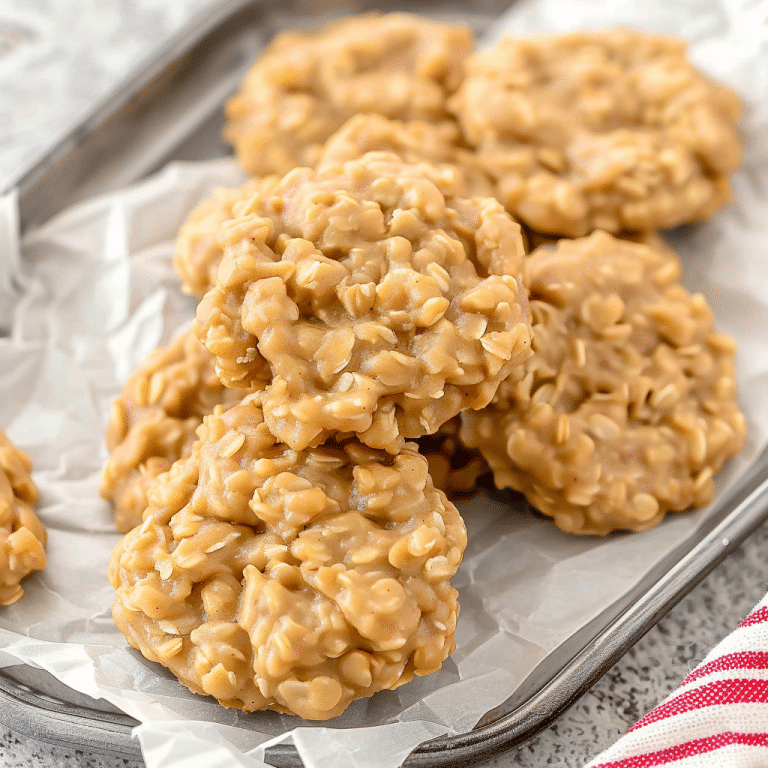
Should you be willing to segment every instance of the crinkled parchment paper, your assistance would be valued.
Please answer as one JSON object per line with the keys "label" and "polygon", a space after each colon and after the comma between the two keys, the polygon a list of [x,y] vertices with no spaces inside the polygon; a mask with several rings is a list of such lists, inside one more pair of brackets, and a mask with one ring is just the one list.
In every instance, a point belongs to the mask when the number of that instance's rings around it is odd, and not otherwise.
{"label": "crinkled parchment paper", "polygon": [[[674,516],[647,533],[596,540],[567,537],[549,522],[511,511],[499,502],[481,496],[462,506],[469,530],[469,549],[455,584],[462,591],[457,650],[439,673],[352,705],[342,717],[318,727],[275,713],[242,714],[190,693],[167,672],[129,649],[110,619],[112,592],[106,577],[108,557],[117,540],[108,505],[98,497],[99,472],[106,455],[103,438],[110,402],[131,370],[154,347],[180,332],[194,315],[195,301],[182,295],[170,261],[176,231],[190,208],[216,186],[237,183],[241,177],[233,161],[176,165],[131,188],[81,204],[17,241],[15,197],[0,199],[0,329],[11,329],[0,341],[0,424],[35,461],[34,477],[42,492],[40,515],[50,531],[48,570],[26,580],[24,599],[0,612],[0,666],[23,663],[45,669],[75,690],[109,701],[142,722],[137,731],[149,768],[193,766],[260,766],[265,744],[291,738],[308,767],[326,765],[396,767],[418,743],[441,734],[469,730],[485,712],[504,701],[547,654],[622,595],[705,519],[707,510]],[[681,34],[690,40],[692,57],[705,71],[737,88],[749,106],[742,126],[747,149],[733,204],[709,222],[673,237],[685,263],[686,285],[707,295],[722,329],[738,338],[740,398],[750,423],[747,448],[717,479],[720,490],[745,469],[768,441],[768,263],[768,41],[765,5],[741,0],[617,0],[576,3],[566,0],[532,0],[518,4],[498,25],[497,33],[625,26]]]}

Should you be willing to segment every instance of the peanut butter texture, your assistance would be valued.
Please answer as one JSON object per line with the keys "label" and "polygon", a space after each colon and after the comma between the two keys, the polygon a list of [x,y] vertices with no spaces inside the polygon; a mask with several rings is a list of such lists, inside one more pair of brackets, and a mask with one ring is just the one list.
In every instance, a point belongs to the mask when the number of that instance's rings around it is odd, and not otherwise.
{"label": "peanut butter texture", "polygon": [[370,449],[354,439],[297,452],[275,440],[264,422],[263,393],[256,393],[223,414],[206,416],[191,454],[178,462],[149,490],[149,506],[143,523],[126,536],[112,554],[109,579],[117,591],[112,615],[129,642],[149,659],[164,664],[192,691],[213,696],[225,706],[246,710],[271,709],[321,721],[338,715],[353,701],[437,670],[453,649],[458,604],[449,580],[458,568],[466,543],[466,530],[454,506],[432,486],[425,459],[408,443],[397,457]]}
{"label": "peanut butter texture", "polygon": [[708,504],[714,494],[713,474],[743,447],[746,423],[735,399],[734,340],[716,330],[711,312],[702,294],[689,294],[679,283],[681,264],[668,248],[660,252],[646,245],[619,240],[599,231],[589,237],[537,249],[526,263],[533,321],[533,355],[516,373],[501,384],[492,405],[484,411],[463,413],[461,435],[466,445],[478,447],[491,466],[497,486],[522,490],[532,505],[553,518],[562,531],[602,535],[614,530],[644,530],[659,522],[667,511]]}
{"label": "peanut butter texture", "polygon": [[[473,152],[462,145],[461,133],[457,125],[451,122],[398,121],[374,114],[360,114],[351,118],[328,139],[319,154],[317,166],[333,165],[361,157],[371,151],[391,151],[407,163],[427,162],[446,172],[450,190],[464,197],[493,197],[496,190],[490,178],[483,170]],[[241,187],[220,189],[193,209],[179,231],[173,262],[185,292],[201,297],[215,284],[216,274],[224,252],[219,237],[224,222],[233,218],[235,206],[258,192],[266,196],[279,179],[278,175],[252,179]],[[443,177],[438,172],[433,179],[439,184]]]}
{"label": "peanut butter texture", "polygon": [[173,265],[182,282],[183,291],[201,298],[215,283],[216,274],[223,254],[218,238],[218,234],[224,222],[232,218],[235,204],[249,197],[257,191],[267,192],[270,187],[278,181],[280,177],[268,176],[266,177],[253,179],[241,187],[217,189],[211,197],[204,200],[191,211],[179,231],[173,258]]}
{"label": "peanut butter texture", "polygon": [[363,113],[373,113],[398,120],[451,121],[446,102],[462,80],[464,59],[472,52],[473,36],[467,27],[454,27],[402,12],[386,15],[373,14],[351,17],[310,32],[286,32],[277,36],[246,76],[239,91],[226,105],[227,123],[225,133],[244,168],[252,175],[285,174],[295,167],[316,165],[324,142],[351,117]]}
{"label": "peanut butter texture", "polygon": [[475,53],[468,61],[466,78],[450,103],[481,163],[498,183],[497,196],[512,213],[537,232],[577,237],[598,229],[613,233],[667,228],[709,217],[731,197],[728,174],[738,168],[742,147],[735,128],[742,106],[735,93],[711,81],[688,62],[683,41],[630,31],[612,30],[526,39],[506,38],[489,51]]}
{"label": "peanut butter texture", "polygon": [[216,375],[214,358],[189,330],[167,345],[154,350],[127,380],[121,394],[112,404],[105,440],[110,454],[103,471],[100,489],[101,496],[113,504],[116,528],[124,533],[141,523],[147,504],[147,490],[157,477],[168,470],[176,460],[189,454],[204,416],[217,409],[224,410],[240,402],[247,392],[230,390],[224,387]]}
{"label": "peanut butter texture", "polygon": [[403,439],[432,433],[463,409],[484,407],[492,398],[500,381],[530,353],[530,331],[526,292],[519,279],[524,250],[520,228],[493,198],[460,198],[448,194],[454,172],[424,164],[407,164],[391,153],[369,153],[361,158],[318,170],[295,169],[265,196],[258,193],[235,208],[235,218],[225,224],[220,237],[225,253],[215,285],[198,305],[196,333],[217,359],[217,373],[228,387],[248,386],[268,362],[273,376],[265,391],[265,413],[270,428],[277,438],[298,450],[318,444],[337,433],[354,433],[368,446],[398,453]]}

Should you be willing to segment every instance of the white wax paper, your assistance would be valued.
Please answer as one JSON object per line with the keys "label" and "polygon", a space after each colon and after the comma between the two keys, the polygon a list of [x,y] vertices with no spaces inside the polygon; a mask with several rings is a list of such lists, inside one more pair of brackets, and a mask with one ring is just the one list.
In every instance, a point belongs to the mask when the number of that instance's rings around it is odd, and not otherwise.
{"label": "white wax paper", "polygon": [[[651,532],[596,540],[568,537],[547,521],[517,512],[482,495],[463,505],[470,543],[456,583],[462,608],[455,652],[439,673],[352,705],[344,715],[319,727],[271,712],[245,715],[190,693],[165,670],[130,650],[110,619],[112,592],[105,573],[110,551],[117,541],[109,506],[98,497],[99,474],[106,455],[103,438],[110,403],[128,374],[151,349],[180,332],[194,315],[195,302],[182,294],[170,261],[175,234],[188,210],[216,186],[236,184],[242,176],[231,160],[174,166],[134,187],[81,204],[18,240],[15,196],[0,201],[0,330],[11,328],[10,336],[0,339],[0,425],[32,456],[41,497],[39,513],[49,530],[48,569],[25,580],[25,598],[0,612],[0,666],[23,663],[44,669],[77,691],[109,701],[143,723],[136,731],[149,768],[183,768],[198,765],[259,767],[267,744],[291,738],[308,768],[331,764],[336,768],[396,768],[416,745],[439,734],[468,731],[487,711],[507,699],[541,659],[625,593],[706,519],[707,510],[671,516]],[[717,478],[720,491],[750,463],[768,441],[768,273],[764,255],[768,250],[768,50],[765,5],[744,0],[616,1],[529,0],[518,5],[497,25],[496,33],[627,26],[683,35],[691,41],[694,60],[712,75],[738,88],[748,105],[742,129],[746,145],[745,169],[737,176],[735,202],[709,222],[672,237],[685,262],[687,287],[705,292],[723,330],[736,336],[740,346],[737,367],[741,402],[750,424],[747,447]]]}

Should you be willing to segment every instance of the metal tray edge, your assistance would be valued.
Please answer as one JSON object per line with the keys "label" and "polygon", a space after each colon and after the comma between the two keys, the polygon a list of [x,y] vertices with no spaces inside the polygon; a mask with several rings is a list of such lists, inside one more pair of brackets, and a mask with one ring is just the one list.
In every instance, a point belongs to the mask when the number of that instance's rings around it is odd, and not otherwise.
{"label": "metal tray edge", "polygon": [[172,36],[161,50],[149,55],[131,71],[110,91],[103,96],[86,114],[75,121],[72,127],[65,129],[60,139],[52,146],[42,151],[23,174],[13,179],[0,190],[0,197],[17,188],[22,206],[31,188],[68,154],[83,138],[97,129],[109,124],[135,96],[149,86],[163,71],[172,66],[179,57],[192,48],[234,14],[247,7],[258,7],[262,0],[220,0],[220,2],[197,13]]}

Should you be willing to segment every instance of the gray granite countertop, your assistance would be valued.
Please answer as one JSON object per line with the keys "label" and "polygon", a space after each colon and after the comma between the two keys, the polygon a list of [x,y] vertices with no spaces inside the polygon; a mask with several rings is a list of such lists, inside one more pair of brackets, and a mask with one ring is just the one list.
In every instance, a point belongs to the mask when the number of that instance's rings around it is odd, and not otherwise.
{"label": "gray granite countertop", "polygon": [[[145,57],[155,50],[193,14],[216,2],[215,0],[5,0],[0,5],[0,187],[16,178]],[[740,621],[765,592],[768,581],[768,527],[767,523],[686,597],[554,725],[527,744],[485,764],[489,767],[557,765],[578,768],[605,748],[657,702],[671,692],[690,669]],[[69,765],[97,766],[134,765],[129,761],[103,763],[97,755],[55,747],[12,733],[0,725],[0,765],[12,768]]]}

